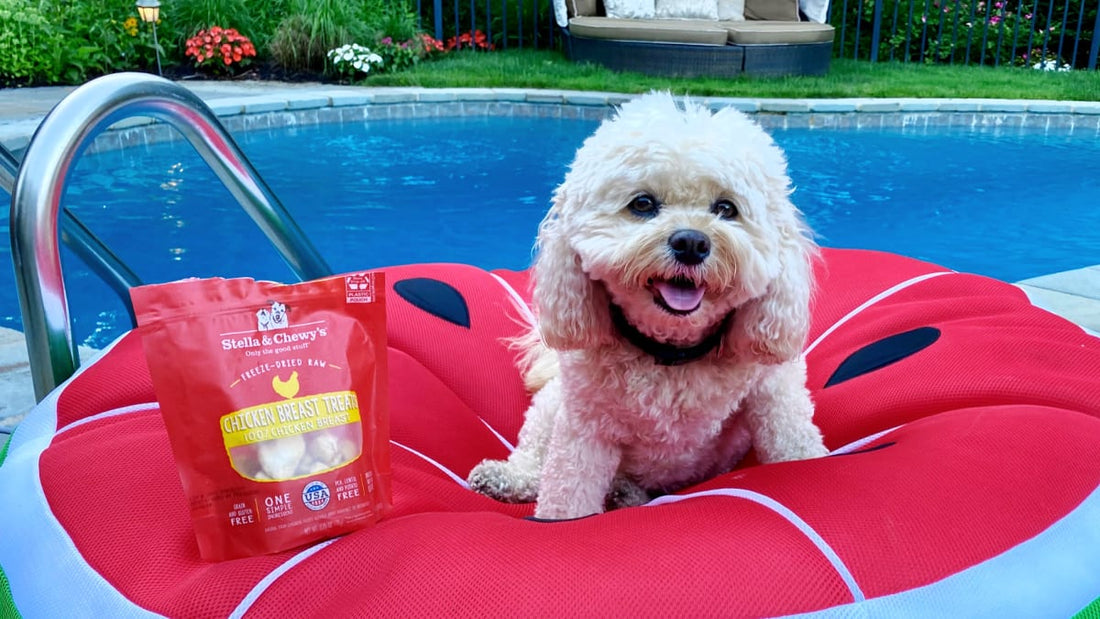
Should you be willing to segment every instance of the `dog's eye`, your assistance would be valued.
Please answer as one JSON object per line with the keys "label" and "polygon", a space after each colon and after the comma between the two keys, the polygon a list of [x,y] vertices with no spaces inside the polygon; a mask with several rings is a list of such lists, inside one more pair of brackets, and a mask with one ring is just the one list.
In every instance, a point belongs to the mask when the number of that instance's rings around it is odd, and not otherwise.
{"label": "dog's eye", "polygon": [[659,204],[655,198],[647,194],[642,194],[633,198],[626,207],[635,215],[645,218],[650,218],[656,216],[659,210]]}
{"label": "dog's eye", "polygon": [[725,199],[717,200],[712,206],[710,210],[724,220],[732,220],[737,218],[738,212],[736,205],[729,200]]}

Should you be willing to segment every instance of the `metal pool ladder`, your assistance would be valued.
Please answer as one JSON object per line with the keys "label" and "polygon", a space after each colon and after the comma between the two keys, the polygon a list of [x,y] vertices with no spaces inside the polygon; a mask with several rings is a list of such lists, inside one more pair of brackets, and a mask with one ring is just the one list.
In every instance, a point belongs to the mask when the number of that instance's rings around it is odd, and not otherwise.
{"label": "metal pool ladder", "polygon": [[[304,280],[332,275],[332,271],[209,108],[200,98],[185,88],[163,78],[139,73],[120,73],[98,78],[76,89],[51,110],[36,131],[16,172],[11,170],[18,160],[5,151],[0,155],[0,181],[13,176],[10,226],[12,255],[36,401],[41,401],[49,392],[74,373],[80,362],[72,333],[58,245],[59,207],[68,175],[75,160],[96,137],[114,123],[135,116],[149,116],[168,123],[184,136],[256,223],[297,276]],[[137,283],[137,279],[69,213],[65,211],[62,229],[66,240],[114,289]]]}

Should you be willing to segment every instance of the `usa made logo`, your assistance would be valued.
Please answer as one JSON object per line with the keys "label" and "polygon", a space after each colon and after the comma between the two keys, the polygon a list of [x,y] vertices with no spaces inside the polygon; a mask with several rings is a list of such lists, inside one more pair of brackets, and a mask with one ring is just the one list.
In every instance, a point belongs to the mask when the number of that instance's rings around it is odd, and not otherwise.
{"label": "usa made logo", "polygon": [[305,507],[313,511],[318,511],[323,509],[330,503],[330,491],[327,485],[320,481],[315,480],[308,483],[304,488],[302,492],[302,499]]}

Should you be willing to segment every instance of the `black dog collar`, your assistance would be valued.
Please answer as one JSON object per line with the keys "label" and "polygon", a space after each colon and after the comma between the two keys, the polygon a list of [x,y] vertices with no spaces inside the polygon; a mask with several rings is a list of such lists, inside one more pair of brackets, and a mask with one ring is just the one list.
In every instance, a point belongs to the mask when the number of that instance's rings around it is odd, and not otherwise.
{"label": "black dog collar", "polygon": [[697,360],[720,347],[721,339],[734,312],[727,315],[718,329],[698,344],[686,347],[682,347],[657,341],[645,335],[627,321],[620,307],[614,304],[610,304],[610,312],[612,321],[619,333],[629,342],[640,350],[653,357],[658,365],[671,366],[684,364]]}

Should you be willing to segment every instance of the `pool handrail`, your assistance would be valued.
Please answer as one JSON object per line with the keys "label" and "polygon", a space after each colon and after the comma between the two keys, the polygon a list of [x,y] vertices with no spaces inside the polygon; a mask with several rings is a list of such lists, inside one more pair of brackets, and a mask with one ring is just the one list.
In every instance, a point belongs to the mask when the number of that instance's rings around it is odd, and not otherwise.
{"label": "pool handrail", "polygon": [[[67,208],[62,208],[61,237],[63,244],[80,257],[91,270],[114,291],[126,308],[131,320],[131,324],[136,326],[136,320],[128,289],[142,284],[140,278],[80,221],[78,217]],[[19,167],[18,157],[0,143],[0,187],[12,194]]]}
{"label": "pool handrail", "polygon": [[130,117],[148,116],[165,122],[182,133],[268,238],[298,278],[305,280],[332,275],[331,269],[260,176],[209,107],[196,94],[164,78],[140,73],[118,73],[94,79],[71,92],[50,111],[36,130],[26,150],[12,191],[11,226],[12,256],[36,401],[40,401],[54,388],[74,373],[79,366],[79,356],[72,334],[58,242],[59,207],[68,174],[75,160],[98,135],[116,122]]}
{"label": "pool handrail", "polygon": [[19,164],[18,158],[2,144],[0,144],[0,188],[2,188],[10,194],[13,190],[16,176],[18,172]]}

